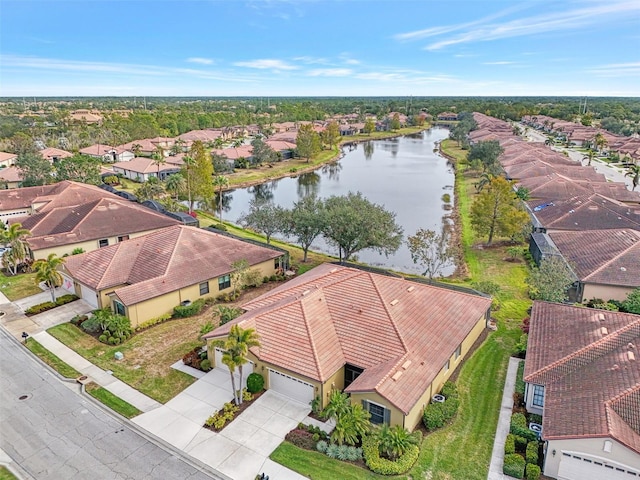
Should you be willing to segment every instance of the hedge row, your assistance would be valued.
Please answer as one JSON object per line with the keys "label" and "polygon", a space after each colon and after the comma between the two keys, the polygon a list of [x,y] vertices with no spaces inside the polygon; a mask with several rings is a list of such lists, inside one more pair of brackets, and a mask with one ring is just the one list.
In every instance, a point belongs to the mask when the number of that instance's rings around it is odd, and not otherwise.
{"label": "hedge row", "polygon": [[504,456],[503,474],[511,476],[521,480],[524,476],[526,463],[524,458],[517,454],[509,454]]}
{"label": "hedge row", "polygon": [[369,435],[362,439],[362,451],[365,462],[369,469],[376,473],[384,475],[398,475],[407,472],[414,464],[417,460],[421,449],[415,445],[411,445],[404,454],[395,461],[393,461],[380,457],[379,448],[379,441],[375,436]]}
{"label": "hedge row", "polygon": [[459,406],[459,399],[456,387],[452,382],[446,382],[441,391],[441,394],[445,396],[445,402],[435,402],[428,404],[423,413],[423,422],[427,430],[430,431],[443,427],[450,419],[454,417]]}
{"label": "hedge row", "polygon": [[541,470],[539,466],[535,464],[529,463],[526,466],[526,479],[529,480],[537,480],[539,479],[541,474]]}
{"label": "hedge row", "polygon": [[538,457],[539,445],[537,441],[532,441],[527,444],[526,451],[526,456],[525,456],[527,463],[534,464],[538,464]]}
{"label": "hedge row", "polygon": [[199,314],[205,306],[205,299],[198,299],[193,302],[189,305],[183,306],[182,305],[174,307],[174,312],[173,316],[177,318],[184,318],[193,316]]}
{"label": "hedge row", "polygon": [[25,314],[32,315],[40,313],[71,302],[77,300],[79,297],[73,294],[67,294],[61,296],[57,298],[55,302],[44,302],[40,304],[34,305],[30,307],[25,310]]}

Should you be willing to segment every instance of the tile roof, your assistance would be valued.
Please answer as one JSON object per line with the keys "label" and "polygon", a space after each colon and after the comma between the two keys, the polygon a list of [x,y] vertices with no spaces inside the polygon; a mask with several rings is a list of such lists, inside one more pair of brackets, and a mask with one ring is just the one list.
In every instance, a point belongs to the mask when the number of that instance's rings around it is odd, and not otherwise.
{"label": "tile roof", "polygon": [[609,230],[597,230],[553,232],[549,235],[558,249],[582,282],[633,287],[640,287],[640,230],[611,229]]}
{"label": "tile roof", "polygon": [[603,196],[599,194],[593,194],[557,200],[550,203],[540,200],[530,200],[526,202],[527,207],[534,216],[540,226],[548,230],[587,230],[625,228],[640,230],[640,207],[633,207]]}
{"label": "tile roof", "polygon": [[10,160],[14,160],[17,158],[17,154],[10,153],[6,152],[0,152],[0,162],[5,162]]}
{"label": "tile roof", "polygon": [[[104,197],[104,191],[95,186],[69,181],[64,181],[53,184],[42,186],[30,187],[26,187],[15,190],[0,190],[0,211],[10,210],[20,208],[28,208],[35,204],[47,203],[53,200],[57,201],[57,205],[64,204],[76,204],[81,203],[81,199],[89,200]],[[40,211],[47,206],[42,207],[37,207]]]}
{"label": "tile roof", "polygon": [[279,257],[282,253],[272,249],[251,244],[198,228],[181,225],[174,225],[155,232],[83,254],[68,257],[64,267],[74,278],[93,289],[100,290],[125,284],[126,286],[115,289],[115,293],[124,304],[129,306],[185,287],[193,285],[230,273],[232,263],[245,258],[252,266]]}
{"label": "tile roof", "polygon": [[255,328],[261,339],[261,347],[251,350],[259,358],[315,380],[325,381],[347,362],[365,370],[346,390],[350,392],[376,391],[405,413],[409,412],[460,344],[490,307],[491,299],[341,266],[324,264],[245,304],[246,314],[208,334],[204,338],[217,338],[227,334],[232,324]]}
{"label": "tile roof", "polygon": [[23,171],[14,166],[4,168],[0,169],[0,179],[4,180],[9,183],[16,182],[21,182],[23,178],[22,172]]}
{"label": "tile roof", "polygon": [[49,159],[50,161],[53,157],[62,158],[68,158],[73,156],[73,154],[67,151],[57,148],[49,147],[44,149],[39,152],[41,156],[45,159]]}
{"label": "tile roof", "polygon": [[610,436],[640,454],[640,360],[638,353],[640,342],[640,316],[625,313],[605,311],[545,302],[534,302],[531,316],[527,355],[523,377],[526,382],[545,386],[545,402],[543,420],[544,440],[550,439],[602,437]]}
{"label": "tile roof", "polygon": [[114,147],[102,144],[96,144],[80,149],[79,152],[83,154],[95,156],[102,156],[116,149]]}
{"label": "tile roof", "polygon": [[[112,164],[112,168],[117,168],[143,174],[154,173],[158,173],[158,164],[155,163],[153,159],[145,157],[135,157],[129,161],[116,162]],[[163,164],[162,162],[159,166],[160,172],[167,170],[174,170],[176,167],[176,163],[182,163],[181,158],[171,161],[172,157],[166,157]]]}

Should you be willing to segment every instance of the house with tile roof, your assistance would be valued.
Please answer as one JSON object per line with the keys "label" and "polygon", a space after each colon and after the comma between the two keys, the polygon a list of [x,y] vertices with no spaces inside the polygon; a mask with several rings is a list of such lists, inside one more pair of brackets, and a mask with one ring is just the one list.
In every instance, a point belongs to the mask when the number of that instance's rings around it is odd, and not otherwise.
{"label": "house with tile roof", "polygon": [[274,275],[286,255],[281,250],[258,245],[202,229],[183,225],[176,225],[90,252],[69,257],[60,268],[65,289],[81,297],[96,308],[108,308],[129,318],[133,328],[146,321],[173,312],[173,307],[202,298],[214,297],[233,291],[231,276],[233,263],[239,260],[247,260],[252,270],[257,270],[261,277]]}
{"label": "house with tile roof", "polygon": [[0,166],[8,167],[14,165],[18,155],[16,154],[5,152],[0,152]]}
{"label": "house with tile roof", "polygon": [[169,175],[180,172],[183,162],[183,155],[165,157],[160,165],[156,164],[154,159],[146,157],[136,157],[128,161],[117,162],[112,165],[113,172],[126,178],[139,182],[145,182],[151,177],[156,177],[164,181]]}
{"label": "house with tile roof", "polygon": [[93,157],[101,161],[112,163],[115,162],[123,162],[131,160],[135,157],[134,153],[128,150],[101,144],[95,144],[88,147],[80,149],[79,153]]}
{"label": "house with tile roof", "polygon": [[60,149],[51,147],[47,147],[39,152],[42,157],[47,160],[51,163],[56,163],[61,160],[67,158],[71,157],[74,155],[67,151]]}
{"label": "house with tile roof", "polygon": [[5,168],[0,169],[0,188],[9,189],[15,189],[19,188],[22,183],[23,179],[22,171],[14,166],[10,166]]}
{"label": "house with tile roof", "polygon": [[421,420],[423,410],[467,355],[475,342],[488,325],[491,298],[456,291],[350,267],[324,264],[243,305],[243,315],[205,335],[208,345],[209,357],[217,368],[225,368],[221,361],[222,353],[216,342],[227,337],[232,324],[255,329],[262,344],[249,350],[249,369],[264,375],[266,387],[307,404],[317,396],[325,406],[333,389],[343,390],[350,395],[351,402],[361,404],[371,413],[371,422],[379,424],[401,425],[412,431]]}
{"label": "house with tile roof", "polygon": [[527,410],[542,415],[542,438],[545,442],[545,456],[543,472],[548,477],[570,480],[626,480],[640,477],[640,352],[640,315],[599,310],[538,301],[532,307],[524,374]]}
{"label": "house with tile roof", "polygon": [[28,187],[15,190],[0,191],[0,218],[11,223],[18,222],[31,231],[31,235],[27,240],[32,258],[37,259],[45,258],[51,253],[61,256],[72,253],[74,249],[80,248],[88,252],[131,238],[132,238],[180,223],[170,217],[152,211],[138,204],[124,199],[95,186],[69,181],[64,181],[56,184],[37,187]]}

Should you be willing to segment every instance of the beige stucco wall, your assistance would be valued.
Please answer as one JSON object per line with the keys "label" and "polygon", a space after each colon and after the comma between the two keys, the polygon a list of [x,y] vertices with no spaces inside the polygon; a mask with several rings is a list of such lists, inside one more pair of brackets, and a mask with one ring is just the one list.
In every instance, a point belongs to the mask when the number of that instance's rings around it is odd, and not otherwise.
{"label": "beige stucco wall", "polygon": [[[640,454],[634,452],[625,446],[610,438],[588,438],[586,439],[554,440],[548,440],[547,451],[545,457],[544,474],[548,476],[556,478],[561,460],[563,451],[585,454],[595,457],[599,461],[605,460],[618,463],[630,468],[640,470]],[[605,441],[612,441],[611,453],[603,451]],[[556,450],[556,455],[552,455],[553,450]]]}
{"label": "beige stucco wall", "polygon": [[612,299],[622,301],[626,300],[627,296],[635,289],[632,287],[626,287],[596,284],[591,284],[585,283],[582,297],[582,301],[587,301],[593,298],[598,298],[606,301]]}
{"label": "beige stucco wall", "polygon": [[344,389],[344,382],[345,374],[344,367],[341,367],[330,377],[326,380],[322,386],[320,394],[322,399],[322,405],[323,409],[328,403],[331,391],[335,389],[342,390]]}
{"label": "beige stucco wall", "polygon": [[[82,242],[72,243],[65,245],[61,245],[47,248],[43,248],[36,250],[32,250],[33,256],[35,260],[42,259],[46,259],[50,253],[55,253],[59,258],[66,254],[71,255],[74,249],[81,248],[86,252],[97,250],[99,248],[99,239],[95,239]],[[159,230],[159,228],[147,231],[139,232],[129,234],[130,239],[136,238]],[[103,237],[109,239],[109,246],[113,245],[117,243],[118,236],[111,237]]]}
{"label": "beige stucco wall", "polygon": [[386,407],[390,412],[390,425],[392,426],[396,425],[405,426],[404,418],[404,414],[396,407],[387,400],[375,392],[365,392],[363,393],[352,393],[350,399],[352,404],[358,404],[362,405],[362,401],[365,400]]}

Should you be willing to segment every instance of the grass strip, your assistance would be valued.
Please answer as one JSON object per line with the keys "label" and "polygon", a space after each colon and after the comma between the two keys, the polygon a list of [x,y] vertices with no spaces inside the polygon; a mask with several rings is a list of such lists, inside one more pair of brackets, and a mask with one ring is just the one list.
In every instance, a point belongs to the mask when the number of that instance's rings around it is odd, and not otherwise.
{"label": "grass strip", "polygon": [[114,411],[129,419],[134,417],[142,413],[139,409],[118,397],[102,387],[92,382],[85,387],[86,392]]}
{"label": "grass strip", "polygon": [[78,378],[82,374],[74,369],[44,347],[33,338],[29,338],[26,343],[27,348],[44,362],[55,370],[61,375],[66,378]]}
{"label": "grass strip", "polygon": [[0,480],[17,480],[17,476],[16,478],[5,466],[0,466]]}

